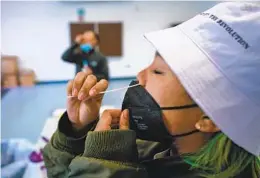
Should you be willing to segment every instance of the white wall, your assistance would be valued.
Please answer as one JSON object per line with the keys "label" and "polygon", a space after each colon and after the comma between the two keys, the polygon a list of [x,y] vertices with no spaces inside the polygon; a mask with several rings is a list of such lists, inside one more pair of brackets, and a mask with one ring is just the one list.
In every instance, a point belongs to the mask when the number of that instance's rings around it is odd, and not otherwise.
{"label": "white wall", "polygon": [[1,24],[2,32],[2,53],[5,54],[19,55],[22,66],[26,68],[31,68],[35,70],[38,81],[67,80],[73,78],[75,69],[73,65],[63,62],[60,58],[62,53],[69,44],[69,22],[77,20],[76,9],[82,7],[86,9],[86,20],[94,22],[101,21],[123,21],[124,25],[123,50],[123,57],[108,57],[111,77],[120,77],[135,76],[140,69],[144,67],[153,56],[153,49],[150,44],[145,41],[143,37],[143,33],[167,27],[171,22],[187,20],[196,14],[213,6],[216,2],[2,2],[2,20]]}

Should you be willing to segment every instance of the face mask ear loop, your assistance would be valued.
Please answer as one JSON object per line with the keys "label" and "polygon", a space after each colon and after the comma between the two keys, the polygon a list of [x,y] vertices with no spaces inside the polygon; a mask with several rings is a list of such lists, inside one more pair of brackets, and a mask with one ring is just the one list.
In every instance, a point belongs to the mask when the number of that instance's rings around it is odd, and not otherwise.
{"label": "face mask ear loop", "polygon": [[182,137],[194,134],[194,133],[201,132],[199,130],[195,129],[195,130],[185,133],[182,134],[172,135],[172,139],[173,137],[174,139],[180,137]]}
{"label": "face mask ear loop", "polygon": [[193,104],[185,105],[181,106],[167,107],[161,107],[161,110],[177,110],[186,109],[198,107],[199,106],[195,103]]}

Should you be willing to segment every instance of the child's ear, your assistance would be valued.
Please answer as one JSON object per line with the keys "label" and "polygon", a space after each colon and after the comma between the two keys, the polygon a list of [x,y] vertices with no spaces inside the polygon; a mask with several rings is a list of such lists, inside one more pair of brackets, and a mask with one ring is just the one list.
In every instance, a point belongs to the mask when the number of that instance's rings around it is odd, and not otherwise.
{"label": "child's ear", "polygon": [[200,131],[203,132],[212,133],[219,132],[220,130],[215,124],[215,123],[206,116],[204,116],[196,123],[195,127]]}

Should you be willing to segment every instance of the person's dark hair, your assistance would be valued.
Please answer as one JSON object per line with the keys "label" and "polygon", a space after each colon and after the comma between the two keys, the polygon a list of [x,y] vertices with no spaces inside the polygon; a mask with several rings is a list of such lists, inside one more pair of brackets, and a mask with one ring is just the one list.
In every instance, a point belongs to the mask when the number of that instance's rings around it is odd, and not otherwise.
{"label": "person's dark hair", "polygon": [[100,42],[100,37],[98,33],[94,32],[94,35],[98,43]]}

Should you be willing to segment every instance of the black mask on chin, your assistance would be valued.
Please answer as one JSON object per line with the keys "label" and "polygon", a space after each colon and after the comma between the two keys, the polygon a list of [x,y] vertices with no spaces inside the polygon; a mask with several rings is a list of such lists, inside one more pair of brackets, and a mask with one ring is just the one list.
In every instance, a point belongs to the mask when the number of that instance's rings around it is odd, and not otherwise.
{"label": "black mask on chin", "polygon": [[[177,135],[170,135],[165,126],[163,120],[162,114],[162,110],[175,110],[186,109],[195,107],[199,107],[195,104],[181,106],[167,107],[161,107],[153,98],[142,86],[135,86],[137,87],[129,88],[126,92],[122,106],[122,110],[127,109],[129,110],[129,115],[130,129],[135,131],[138,138],[145,140],[160,142],[168,142],[173,140],[173,138],[180,137],[192,134],[199,131],[198,130],[194,130],[190,132]],[[130,86],[134,85],[139,83],[136,81],[131,81]]]}

